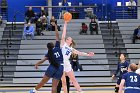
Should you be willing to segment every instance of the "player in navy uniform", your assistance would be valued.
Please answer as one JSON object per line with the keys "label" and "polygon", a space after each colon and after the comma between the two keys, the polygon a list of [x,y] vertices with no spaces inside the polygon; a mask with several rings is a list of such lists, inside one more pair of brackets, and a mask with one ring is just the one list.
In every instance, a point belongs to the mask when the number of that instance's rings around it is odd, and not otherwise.
{"label": "player in navy uniform", "polygon": [[120,62],[118,62],[118,64],[116,72],[113,76],[112,74],[112,79],[114,79],[114,78],[118,73],[119,71],[120,73],[120,74],[118,78],[117,83],[115,88],[115,92],[118,93],[119,87],[120,81],[121,83],[122,75],[126,73],[127,73],[128,65],[129,67],[129,62],[126,61],[126,58],[124,54],[120,54]]}
{"label": "player in navy uniform", "polygon": [[122,78],[119,88],[119,93],[122,93],[124,85],[125,87],[124,93],[140,93],[140,75],[134,72],[137,70],[137,65],[134,63],[133,63],[131,64],[130,65],[128,69],[128,73],[127,73],[122,76]]}
{"label": "player in navy uniform", "polygon": [[54,45],[52,42],[47,44],[48,52],[43,59],[38,62],[35,64],[35,68],[38,68],[38,64],[39,65],[46,61],[47,60],[49,60],[50,65],[49,66],[45,73],[45,75],[44,75],[42,80],[41,81],[34,89],[30,91],[30,93],[34,93],[39,89],[51,78],[53,78],[52,81],[52,93],[57,93],[57,86],[63,74],[63,57],[62,52],[60,47],[59,36],[57,28],[57,25],[53,22],[52,21],[52,25],[56,26],[55,27],[56,41],[55,48]]}

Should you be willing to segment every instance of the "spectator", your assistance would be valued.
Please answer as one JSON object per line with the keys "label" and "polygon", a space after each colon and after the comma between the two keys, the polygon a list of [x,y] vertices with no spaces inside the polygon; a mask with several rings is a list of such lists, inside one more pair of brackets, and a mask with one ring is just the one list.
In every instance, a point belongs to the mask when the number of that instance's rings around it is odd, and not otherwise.
{"label": "spectator", "polygon": [[32,7],[28,7],[30,8],[26,11],[25,15],[25,19],[28,24],[29,20],[31,23],[34,22],[35,13],[34,12],[32,9]]}
{"label": "spectator", "polygon": [[90,34],[93,35],[93,32],[95,31],[97,35],[98,33],[98,25],[96,21],[95,22],[95,18],[93,19],[91,19],[91,21],[89,25],[90,30]]}
{"label": "spectator", "polygon": [[36,23],[36,29],[37,35],[43,35],[45,34],[41,33],[42,29],[42,23],[40,19],[40,17]]}
{"label": "spectator", "polygon": [[55,27],[51,24],[51,22],[55,22],[57,25],[57,21],[53,15],[50,20],[50,31],[55,31]]}
{"label": "spectator", "polygon": [[83,22],[80,30],[80,33],[79,34],[85,33],[86,35],[87,33],[88,28],[87,25],[84,23]]}
{"label": "spectator", "polygon": [[[47,19],[45,15],[44,15],[40,17],[42,24],[42,30],[46,30],[46,28],[48,24],[47,23]],[[54,30],[55,32],[55,29]]]}
{"label": "spectator", "polygon": [[140,39],[140,26],[139,24],[138,28],[135,29],[133,35],[133,44],[135,44],[135,39]]}
{"label": "spectator", "polygon": [[39,16],[40,17],[44,15],[47,17],[48,16],[48,12],[43,8],[45,7],[41,7],[41,10]]}
{"label": "spectator", "polygon": [[28,24],[24,26],[23,38],[26,40],[27,40],[27,37],[28,35],[31,36],[31,39],[35,38],[34,37],[34,28],[31,24],[30,21]]}
{"label": "spectator", "polygon": [[70,58],[72,67],[74,71],[76,71],[80,70],[81,72],[82,68],[82,67],[79,63],[79,61],[78,54],[75,54],[73,53]]}

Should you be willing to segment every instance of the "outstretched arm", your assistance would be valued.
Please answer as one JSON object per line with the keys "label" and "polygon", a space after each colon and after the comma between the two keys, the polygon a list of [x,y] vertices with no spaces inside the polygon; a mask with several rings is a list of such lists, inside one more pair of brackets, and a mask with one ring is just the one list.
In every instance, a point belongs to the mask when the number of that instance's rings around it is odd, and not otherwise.
{"label": "outstretched arm", "polygon": [[57,26],[55,22],[51,22],[52,25],[55,26],[55,29],[56,41],[59,41],[60,40],[58,30]]}
{"label": "outstretched arm", "polygon": [[79,50],[73,49],[73,53],[83,56],[94,56],[94,53],[92,52],[87,53],[78,51]]}
{"label": "outstretched arm", "polygon": [[66,34],[66,30],[67,22],[65,21],[62,34],[61,41],[61,46],[63,46],[65,42]]}
{"label": "outstretched arm", "polygon": [[46,57],[45,57],[39,61],[35,64],[35,68],[38,69],[38,65],[40,65],[46,61],[47,60],[49,59]]}

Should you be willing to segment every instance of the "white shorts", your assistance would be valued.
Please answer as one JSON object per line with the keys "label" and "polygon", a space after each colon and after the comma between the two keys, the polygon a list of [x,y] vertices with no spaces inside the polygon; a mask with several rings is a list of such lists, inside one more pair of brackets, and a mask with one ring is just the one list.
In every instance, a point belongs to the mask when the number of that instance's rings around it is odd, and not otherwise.
{"label": "white shorts", "polygon": [[71,66],[72,65],[64,65],[64,72],[68,72],[73,70]]}

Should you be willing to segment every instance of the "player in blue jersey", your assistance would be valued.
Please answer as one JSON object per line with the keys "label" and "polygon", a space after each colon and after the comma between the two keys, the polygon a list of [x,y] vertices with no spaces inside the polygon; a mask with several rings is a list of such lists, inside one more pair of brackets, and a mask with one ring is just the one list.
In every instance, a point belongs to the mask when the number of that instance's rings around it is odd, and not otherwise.
{"label": "player in blue jersey", "polygon": [[114,79],[119,72],[121,74],[119,75],[115,89],[115,92],[118,93],[119,87],[120,81],[121,83],[122,75],[126,73],[127,73],[128,65],[129,67],[129,63],[130,62],[126,61],[126,58],[124,54],[120,54],[120,62],[118,62],[117,69],[115,73],[115,74],[112,75],[112,79]]}
{"label": "player in blue jersey", "polygon": [[48,52],[42,60],[41,60],[35,64],[35,68],[38,68],[38,64],[39,65],[46,61],[47,60],[49,60],[50,65],[49,66],[45,73],[45,75],[44,75],[42,80],[41,81],[34,89],[30,91],[30,93],[34,93],[39,89],[47,82],[48,82],[50,78],[54,78],[52,80],[52,93],[57,93],[57,86],[63,74],[63,57],[62,52],[60,47],[59,36],[57,28],[57,26],[53,21],[52,24],[53,25],[55,26],[56,42],[55,47],[54,44],[52,42],[47,44]]}
{"label": "player in blue jersey", "polygon": [[140,75],[134,72],[137,70],[137,65],[134,63],[133,63],[131,64],[130,65],[128,69],[128,73],[124,74],[122,77],[122,78],[119,88],[119,93],[123,93],[122,90],[123,92],[123,88],[125,85],[125,88],[124,93],[136,93],[140,93]]}

